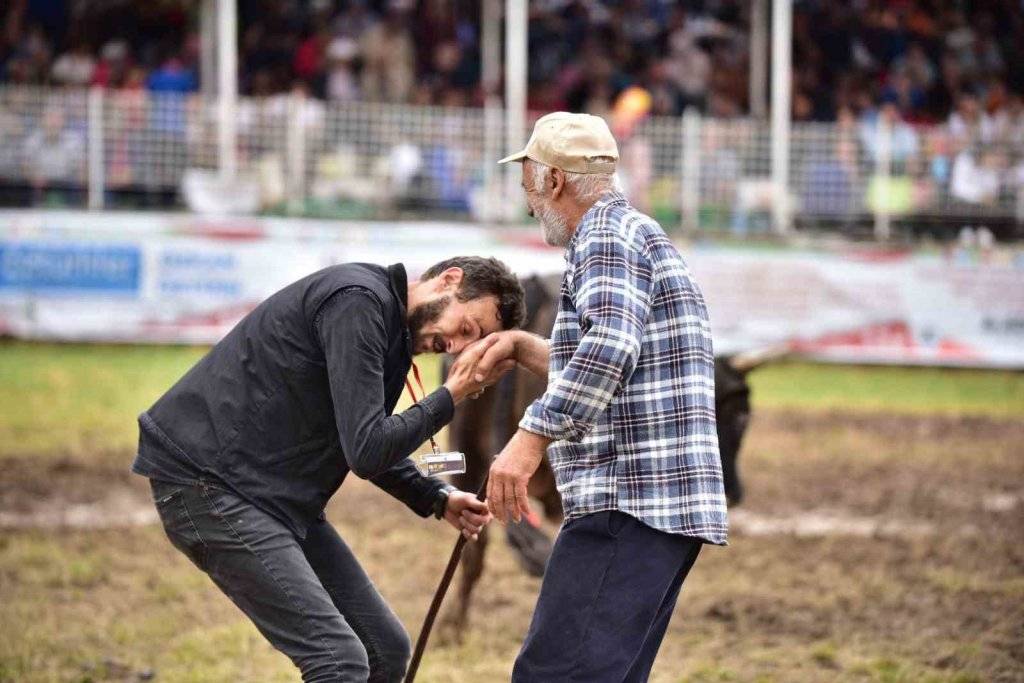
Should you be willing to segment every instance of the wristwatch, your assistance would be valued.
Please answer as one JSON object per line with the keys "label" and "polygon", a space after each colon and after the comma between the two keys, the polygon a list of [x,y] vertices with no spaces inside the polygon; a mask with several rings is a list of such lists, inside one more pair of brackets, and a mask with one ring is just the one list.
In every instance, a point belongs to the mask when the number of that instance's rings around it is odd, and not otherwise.
{"label": "wristwatch", "polygon": [[432,507],[433,516],[438,520],[443,519],[447,506],[449,495],[451,488],[445,487],[438,491]]}

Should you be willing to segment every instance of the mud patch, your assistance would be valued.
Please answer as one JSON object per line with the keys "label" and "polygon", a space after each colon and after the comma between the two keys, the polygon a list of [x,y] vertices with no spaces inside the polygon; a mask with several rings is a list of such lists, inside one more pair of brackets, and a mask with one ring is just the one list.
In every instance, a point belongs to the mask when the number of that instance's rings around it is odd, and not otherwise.
{"label": "mud patch", "polygon": [[87,530],[132,527],[155,523],[157,519],[146,480],[123,469],[98,468],[70,459],[55,461],[36,461],[30,458],[6,459],[3,463],[4,476],[0,482],[0,529],[76,529]]}
{"label": "mud patch", "polygon": [[936,533],[936,525],[923,520],[901,519],[849,515],[836,511],[811,511],[785,516],[776,516],[760,514],[747,510],[740,509],[729,512],[730,529],[749,536],[789,535],[806,538],[834,536],[843,536],[891,538],[927,536]]}

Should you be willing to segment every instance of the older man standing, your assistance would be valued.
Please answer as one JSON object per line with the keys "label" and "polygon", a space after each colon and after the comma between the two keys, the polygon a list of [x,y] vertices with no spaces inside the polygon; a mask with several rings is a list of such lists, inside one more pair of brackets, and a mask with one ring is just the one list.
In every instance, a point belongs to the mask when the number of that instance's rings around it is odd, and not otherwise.
{"label": "older man standing", "polygon": [[616,143],[602,118],[558,112],[539,119],[526,149],[500,162],[522,161],[524,188],[531,215],[539,219],[547,243],[567,249],[558,315],[550,342],[521,331],[502,332],[477,368],[484,375],[494,363],[509,357],[549,380],[546,393],[528,408],[519,429],[494,462],[487,491],[490,510],[502,521],[529,513],[526,485],[547,449],[565,507],[565,520],[551,555],[530,629],[513,670],[514,681],[646,681],[683,583],[704,543],[725,545],[727,534],[726,506],[715,426],[713,354],[707,310],[700,290],[675,247],[655,221],[632,207],[612,186],[618,153]]}

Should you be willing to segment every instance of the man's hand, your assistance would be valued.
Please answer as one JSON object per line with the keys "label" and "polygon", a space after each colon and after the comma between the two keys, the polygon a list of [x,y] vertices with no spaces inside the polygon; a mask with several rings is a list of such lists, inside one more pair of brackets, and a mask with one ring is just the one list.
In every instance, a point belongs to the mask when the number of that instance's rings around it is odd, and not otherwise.
{"label": "man's hand", "polygon": [[492,514],[504,524],[511,519],[518,523],[524,515],[531,514],[527,494],[527,486],[530,478],[538,467],[551,440],[547,438],[519,429],[491,465],[487,491],[487,504]]}
{"label": "man's hand", "polygon": [[467,539],[476,541],[481,530],[491,521],[492,517],[485,503],[479,500],[472,493],[457,491],[450,491],[444,516],[445,520],[464,535]]}
{"label": "man's hand", "polygon": [[489,375],[500,363],[509,359],[516,361],[517,357],[517,338],[520,333],[520,330],[509,330],[490,334],[482,340],[485,344],[481,344],[480,348],[476,350],[474,366],[474,379],[481,381]]}
{"label": "man's hand", "polygon": [[540,336],[520,330],[508,330],[490,334],[485,340],[493,340],[488,346],[484,347],[479,360],[476,365],[476,378],[485,378],[498,363],[511,358],[535,375],[547,380],[550,355],[549,341]]}
{"label": "man's hand", "polygon": [[466,347],[459,355],[449,371],[448,377],[444,384],[452,395],[453,401],[457,404],[469,396],[477,395],[487,387],[493,385],[507,372],[516,366],[514,358],[497,359],[485,372],[477,372],[477,366],[482,357],[494,346],[502,341],[498,335],[492,334]]}

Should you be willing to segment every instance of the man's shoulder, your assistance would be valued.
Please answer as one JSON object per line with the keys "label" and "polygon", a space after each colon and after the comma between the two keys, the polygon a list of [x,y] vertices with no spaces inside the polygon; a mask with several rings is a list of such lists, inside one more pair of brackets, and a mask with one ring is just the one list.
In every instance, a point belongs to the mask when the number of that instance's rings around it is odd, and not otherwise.
{"label": "man's shoulder", "polygon": [[348,314],[366,313],[386,317],[397,304],[391,287],[387,268],[375,264],[357,263],[347,263],[330,266],[310,276],[309,289],[315,292],[312,298],[317,301],[317,319],[328,308],[345,308]]}
{"label": "man's shoulder", "polygon": [[610,242],[644,253],[648,250],[650,240],[668,237],[656,220],[635,208],[624,199],[620,201],[599,203],[583,223],[579,235],[578,246],[584,249],[591,243]]}
{"label": "man's shoulder", "polygon": [[387,268],[377,264],[356,262],[331,265],[314,273],[309,277],[316,277],[341,282],[350,282],[354,284],[377,285],[387,288],[388,278]]}
{"label": "man's shoulder", "polygon": [[360,288],[373,294],[383,305],[387,305],[392,296],[388,269],[383,266],[367,263],[346,263],[329,266],[304,278],[309,288],[321,290],[325,298],[341,290],[352,288]]}

